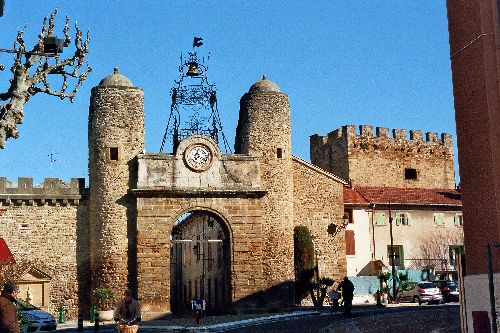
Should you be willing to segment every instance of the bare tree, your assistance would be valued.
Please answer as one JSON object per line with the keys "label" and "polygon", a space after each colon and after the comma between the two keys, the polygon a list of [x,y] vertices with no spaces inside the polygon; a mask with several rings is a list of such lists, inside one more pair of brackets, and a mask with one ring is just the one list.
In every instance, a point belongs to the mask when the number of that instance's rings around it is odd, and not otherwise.
{"label": "bare tree", "polygon": [[437,259],[448,264],[449,254],[449,245],[463,245],[463,230],[459,228],[450,229],[438,228],[422,236],[420,240],[420,246],[421,258],[428,260],[428,265],[435,265]]}
{"label": "bare tree", "polygon": [[[72,103],[76,93],[92,69],[85,61],[85,57],[89,50],[89,32],[84,41],[82,31],[75,25],[76,33],[74,42],[75,50],[71,58],[60,59],[58,48],[50,51],[46,49],[49,41],[54,42],[60,42],[67,46],[72,42],[69,33],[69,20],[67,16],[63,31],[65,39],[61,40],[55,39],[54,33],[55,19],[58,9],[56,9],[50,16],[45,18],[38,38],[38,42],[31,50],[27,52],[23,37],[24,29],[19,31],[12,50],[3,50],[3,51],[15,53],[14,62],[10,69],[13,75],[7,92],[0,94],[0,100],[7,102],[0,106],[0,148],[4,149],[7,139],[20,136],[16,125],[22,123],[24,114],[23,107],[34,94],[41,93],[56,96],[62,99],[68,98]],[[63,80],[58,89],[53,89],[49,82],[49,75],[56,75]],[[77,81],[73,89],[68,92],[68,81],[72,78]],[[85,62],[86,71],[78,73]],[[0,65],[0,70],[3,70],[3,65]]]}

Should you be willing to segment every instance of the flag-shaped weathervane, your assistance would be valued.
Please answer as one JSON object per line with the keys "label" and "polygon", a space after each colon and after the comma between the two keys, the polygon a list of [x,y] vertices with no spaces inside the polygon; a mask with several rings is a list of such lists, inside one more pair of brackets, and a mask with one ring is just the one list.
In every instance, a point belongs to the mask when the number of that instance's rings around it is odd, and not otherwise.
{"label": "flag-shaped weathervane", "polygon": [[199,46],[203,45],[203,38],[199,37],[194,37],[193,44],[193,48],[197,47],[201,47]]}

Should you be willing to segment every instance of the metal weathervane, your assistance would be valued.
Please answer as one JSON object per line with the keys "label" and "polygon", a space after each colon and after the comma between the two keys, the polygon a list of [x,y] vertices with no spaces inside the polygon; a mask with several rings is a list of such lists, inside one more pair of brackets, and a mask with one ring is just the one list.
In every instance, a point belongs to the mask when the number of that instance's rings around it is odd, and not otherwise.
{"label": "metal weathervane", "polygon": [[[182,53],[180,58],[179,73],[179,79],[175,81],[174,87],[171,90],[171,102],[170,113],[165,133],[161,144],[160,153],[163,152],[164,147],[168,137],[170,136],[174,153],[182,139],[192,135],[200,134],[209,136],[218,143],[221,138],[226,152],[231,152],[230,148],[223,132],[218,109],[215,84],[209,84],[206,74],[208,67],[205,63],[205,58],[199,58],[195,48],[203,46],[203,38],[199,37],[194,37],[193,44],[193,50],[189,52],[187,59],[183,59]],[[207,61],[209,60],[210,54],[208,54]]]}

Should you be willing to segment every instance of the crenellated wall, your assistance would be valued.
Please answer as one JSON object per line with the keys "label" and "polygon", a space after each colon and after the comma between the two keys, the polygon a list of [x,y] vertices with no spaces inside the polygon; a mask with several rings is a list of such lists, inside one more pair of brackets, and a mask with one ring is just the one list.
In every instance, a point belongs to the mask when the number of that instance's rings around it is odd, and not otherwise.
{"label": "crenellated wall", "polygon": [[78,205],[81,196],[85,190],[85,179],[81,178],[72,178],[70,183],[65,183],[56,178],[48,178],[44,179],[43,183],[38,185],[33,185],[33,178],[19,177],[17,183],[9,181],[4,177],[0,177],[0,201],[3,201],[3,205],[8,205],[13,202],[20,203],[25,201],[29,204],[33,204],[35,201],[39,204],[51,203],[54,204],[58,201],[65,205],[70,204]]}
{"label": "crenellated wall", "polygon": [[[34,304],[56,314],[61,305],[68,311],[68,317],[76,317],[79,307],[82,312],[87,308],[86,300],[84,295],[89,292],[89,260],[88,245],[89,239],[87,217],[87,202],[84,179],[73,178],[69,184],[55,178],[47,178],[41,185],[33,185],[33,178],[18,178],[17,184],[0,177],[0,235],[8,245],[15,258],[21,273],[31,268],[38,270],[49,278],[49,293],[48,304]],[[34,295],[36,300],[41,300],[38,295]],[[23,301],[25,295],[19,295]]]}
{"label": "crenellated wall", "polygon": [[[359,132],[354,125],[346,125],[341,128],[331,132],[326,136],[314,135],[310,137],[310,151],[312,163],[344,179],[348,179],[355,185],[404,187],[419,188],[455,188],[455,179],[453,159],[453,140],[451,135],[446,133],[439,134],[429,132],[425,133],[425,141],[421,130],[409,130],[409,138],[406,129],[395,129],[391,131],[387,128],[377,126],[374,134],[373,126],[365,125],[359,126]],[[414,169],[416,173],[416,178],[405,175],[405,169]]]}

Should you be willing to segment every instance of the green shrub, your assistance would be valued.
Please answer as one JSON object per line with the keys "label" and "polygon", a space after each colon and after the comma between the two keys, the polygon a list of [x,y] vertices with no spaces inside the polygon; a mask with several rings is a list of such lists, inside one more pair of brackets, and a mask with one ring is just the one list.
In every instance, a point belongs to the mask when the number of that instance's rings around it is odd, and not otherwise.
{"label": "green shrub", "polygon": [[299,225],[294,228],[294,256],[295,278],[295,299],[298,305],[309,291],[309,285],[313,278],[315,269],[314,246],[309,229],[303,225]]}
{"label": "green shrub", "polygon": [[93,295],[98,309],[102,310],[106,310],[111,308],[113,307],[112,302],[114,298],[113,290],[108,288],[97,288],[93,290]]}

